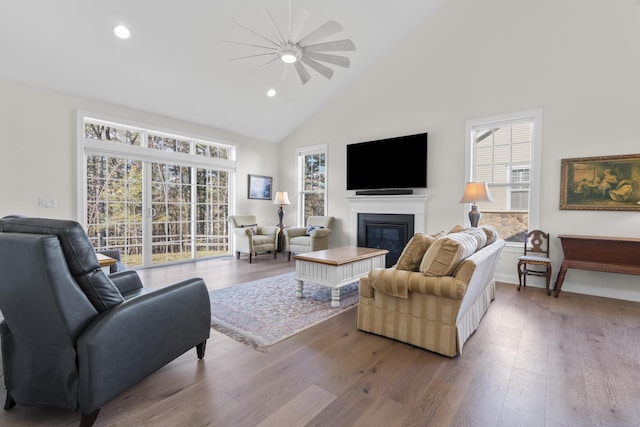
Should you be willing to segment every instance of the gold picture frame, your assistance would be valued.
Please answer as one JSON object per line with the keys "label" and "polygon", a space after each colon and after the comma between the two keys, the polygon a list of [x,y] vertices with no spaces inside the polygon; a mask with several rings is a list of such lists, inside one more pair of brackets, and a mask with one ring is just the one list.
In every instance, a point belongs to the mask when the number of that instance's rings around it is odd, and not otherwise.
{"label": "gold picture frame", "polygon": [[640,153],[630,155],[622,155],[561,159],[561,177],[560,210],[601,210],[624,211],[640,211]]}

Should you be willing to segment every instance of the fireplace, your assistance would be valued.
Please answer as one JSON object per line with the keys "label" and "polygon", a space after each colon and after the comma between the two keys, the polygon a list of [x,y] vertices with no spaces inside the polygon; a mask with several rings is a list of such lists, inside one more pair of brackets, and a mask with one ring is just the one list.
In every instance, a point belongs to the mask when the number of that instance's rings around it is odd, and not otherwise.
{"label": "fireplace", "polygon": [[358,213],[358,231],[357,238],[358,246],[363,247],[386,249],[390,252],[386,255],[386,268],[391,267],[396,263],[401,254],[403,249],[414,233],[414,223],[415,219],[413,214],[389,214],[367,213]]}
{"label": "fireplace", "polygon": [[[362,246],[359,242],[359,217],[363,214],[381,214],[383,219],[399,216],[405,216],[411,219],[406,231],[407,237],[403,238],[406,242],[412,237],[414,233],[424,233],[426,226],[426,203],[429,196],[425,194],[414,194],[410,195],[369,195],[363,196],[359,195],[346,197],[350,207],[350,246]],[[375,232],[381,234],[380,240],[387,237],[388,233],[399,233],[397,226],[393,227],[385,226],[385,234],[380,230]],[[386,255],[387,265],[393,265],[397,260],[405,244],[396,255],[390,253]],[[385,249],[390,250],[386,246]]]}

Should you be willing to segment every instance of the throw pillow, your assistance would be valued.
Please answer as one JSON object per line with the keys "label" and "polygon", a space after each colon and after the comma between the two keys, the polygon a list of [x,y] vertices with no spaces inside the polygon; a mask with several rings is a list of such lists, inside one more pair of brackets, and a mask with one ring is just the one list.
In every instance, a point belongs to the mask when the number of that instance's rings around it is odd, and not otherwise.
{"label": "throw pillow", "polygon": [[252,232],[254,235],[258,233],[258,229],[257,224],[244,224],[246,225],[241,225],[242,228],[250,228]]}
{"label": "throw pillow", "polygon": [[461,233],[453,233],[437,239],[429,247],[422,260],[418,270],[427,276],[446,276],[451,274],[455,269],[460,261],[473,254],[477,248],[477,238],[469,233],[459,232]]}
{"label": "throw pillow", "polygon": [[492,226],[488,225],[484,225],[481,227],[487,236],[487,240],[485,245],[488,245],[494,242],[499,239],[499,234],[496,228]]}
{"label": "throw pillow", "polygon": [[463,233],[471,234],[475,237],[477,241],[477,245],[476,250],[483,248],[486,244],[487,240],[487,235],[483,229],[471,227],[464,230]]}
{"label": "throw pillow", "polygon": [[421,233],[415,233],[403,250],[397,262],[396,269],[400,270],[417,271],[424,255],[427,250],[436,239],[432,236]]}
{"label": "throw pillow", "polygon": [[313,230],[317,229],[321,229],[324,227],[320,226],[309,225],[306,230],[306,233],[304,234],[309,235]]}
{"label": "throw pillow", "polygon": [[461,225],[456,225],[450,230],[449,230],[447,234],[457,233],[465,230],[465,228]]}

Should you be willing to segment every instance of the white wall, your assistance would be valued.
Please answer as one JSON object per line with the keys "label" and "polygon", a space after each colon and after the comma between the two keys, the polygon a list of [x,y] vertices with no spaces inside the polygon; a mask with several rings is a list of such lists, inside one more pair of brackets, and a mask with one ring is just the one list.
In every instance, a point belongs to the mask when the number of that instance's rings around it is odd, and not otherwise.
{"label": "white wall", "polygon": [[[429,132],[427,232],[447,230],[457,223],[465,224],[467,211],[459,202],[464,183],[464,121],[474,118],[538,108],[543,108],[542,194],[540,227],[553,235],[552,256],[556,273],[559,269],[563,254],[557,234],[640,237],[640,212],[588,211],[559,211],[560,163],[561,158],[640,153],[640,136],[636,130],[640,109],[640,5],[634,0],[474,0],[447,0],[437,13],[386,55],[337,98],[280,144],[281,182],[288,189],[295,188],[295,151],[297,147],[325,143],[329,146],[329,213],[338,219],[332,238],[332,246],[349,244],[349,207],[345,198],[352,193],[345,190],[345,144],[424,131]],[[562,290],[640,301],[640,278],[636,276],[569,270]],[[519,251],[504,254],[497,273],[498,279],[517,283],[516,267]],[[384,171],[384,163],[376,161],[371,163],[371,173]],[[287,222],[292,224],[295,217],[291,206]],[[542,284],[533,277],[529,284]]]}
{"label": "white wall", "polygon": [[[76,175],[76,111],[83,110],[186,133],[233,143],[237,146],[238,157],[243,160],[237,164],[237,186],[235,190],[236,213],[255,213],[262,223],[277,224],[276,207],[268,201],[247,199],[247,173],[274,176],[274,186],[278,187],[277,149],[274,144],[181,121],[24,85],[0,79],[0,217],[17,213],[30,216],[72,219],[77,219]],[[43,208],[38,206],[38,197],[56,198],[57,208]]]}

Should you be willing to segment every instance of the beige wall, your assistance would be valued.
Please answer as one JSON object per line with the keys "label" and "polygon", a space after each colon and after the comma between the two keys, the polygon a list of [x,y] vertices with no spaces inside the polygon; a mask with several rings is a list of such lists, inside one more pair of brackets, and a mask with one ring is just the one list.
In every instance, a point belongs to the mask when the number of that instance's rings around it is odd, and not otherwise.
{"label": "beige wall", "polygon": [[[543,108],[542,191],[540,227],[553,235],[552,254],[555,272],[559,269],[563,254],[557,234],[578,234],[640,237],[640,212],[584,211],[559,211],[560,163],[561,158],[640,153],[640,137],[636,128],[640,108],[640,7],[635,0],[596,0],[447,0],[438,12],[374,65],[336,99],[280,144],[282,171],[280,177],[285,188],[295,188],[294,161],[296,147],[324,143],[329,144],[329,213],[338,219],[331,245],[349,244],[349,206],[344,198],[352,193],[345,190],[345,144],[371,139],[425,131],[429,132],[429,177],[426,230],[433,233],[465,221],[467,211],[458,203],[464,184],[465,120],[538,108]],[[640,279],[635,276],[569,270],[563,290],[640,301]],[[516,267],[518,252],[509,251],[504,254],[497,273],[499,279],[517,283]],[[371,173],[385,170],[383,162],[371,162]]]}
{"label": "beige wall", "polygon": [[[277,151],[274,144],[168,118],[23,85],[13,82],[0,80],[0,216],[17,213],[40,217],[67,218],[77,219],[76,180],[76,144],[77,136],[76,119],[77,109],[177,131],[232,143],[237,146],[238,157],[243,160],[237,164],[236,213],[255,213],[260,221],[272,224],[277,223],[276,208],[269,201],[247,200],[247,173],[274,176],[274,186],[278,187]],[[38,197],[53,198],[57,200],[57,208],[38,208]]]}

